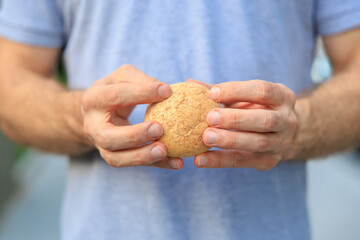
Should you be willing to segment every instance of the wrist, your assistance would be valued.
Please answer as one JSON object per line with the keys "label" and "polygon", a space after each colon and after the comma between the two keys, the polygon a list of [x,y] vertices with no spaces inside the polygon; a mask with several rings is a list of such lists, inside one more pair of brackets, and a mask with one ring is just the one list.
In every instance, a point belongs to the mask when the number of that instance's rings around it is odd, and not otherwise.
{"label": "wrist", "polygon": [[88,138],[83,129],[83,115],[81,109],[82,103],[82,99],[84,91],[65,91],[62,96],[62,100],[67,103],[66,104],[68,109],[67,108],[66,120],[65,120],[70,131],[71,131],[78,142],[78,143],[84,147],[84,152],[91,151],[94,147],[92,143]]}
{"label": "wrist", "polygon": [[311,110],[311,106],[310,102],[308,98],[302,98],[297,100],[294,108],[295,114],[297,118],[297,127],[295,133],[293,137],[293,140],[286,157],[286,160],[296,159],[300,159],[305,157],[304,154],[306,151],[306,146],[305,146],[308,142],[306,139],[306,129],[308,129],[308,125],[310,117]]}

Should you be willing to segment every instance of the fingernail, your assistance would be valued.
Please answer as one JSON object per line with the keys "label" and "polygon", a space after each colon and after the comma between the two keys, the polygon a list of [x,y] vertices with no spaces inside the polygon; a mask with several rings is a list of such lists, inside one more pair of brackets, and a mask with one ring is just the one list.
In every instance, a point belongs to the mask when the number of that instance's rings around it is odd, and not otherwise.
{"label": "fingernail", "polygon": [[155,138],[159,137],[163,135],[163,130],[161,126],[157,123],[155,123],[151,125],[148,130],[148,133],[150,137]]}
{"label": "fingernail", "polygon": [[205,156],[199,156],[198,159],[198,165],[199,167],[203,167],[207,166],[208,162],[208,158]]}
{"label": "fingernail", "polygon": [[210,111],[207,118],[207,122],[211,125],[215,125],[220,124],[220,114],[216,111]]}
{"label": "fingernail", "polygon": [[178,169],[182,168],[180,166],[180,165],[179,161],[177,159],[174,159],[170,160],[169,164],[171,168]]}
{"label": "fingernail", "polygon": [[158,93],[161,98],[167,98],[171,96],[172,92],[171,88],[167,85],[161,85],[158,89]]}
{"label": "fingernail", "polygon": [[151,150],[151,154],[154,159],[159,159],[159,160],[164,158],[166,157],[166,153],[160,146],[156,146]]}
{"label": "fingernail", "polygon": [[213,131],[207,131],[205,137],[206,143],[211,144],[213,144],[217,142],[218,138],[217,134]]}
{"label": "fingernail", "polygon": [[210,91],[210,99],[211,97],[214,101],[215,100],[219,99],[220,95],[220,88],[218,87],[212,87]]}

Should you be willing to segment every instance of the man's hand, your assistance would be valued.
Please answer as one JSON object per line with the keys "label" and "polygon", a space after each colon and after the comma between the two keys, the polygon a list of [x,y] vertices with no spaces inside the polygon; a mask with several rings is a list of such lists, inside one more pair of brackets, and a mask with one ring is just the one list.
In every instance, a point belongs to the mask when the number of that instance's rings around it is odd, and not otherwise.
{"label": "man's hand", "polygon": [[178,158],[166,158],[167,150],[164,144],[154,141],[163,135],[163,130],[161,125],[155,121],[149,121],[134,125],[130,125],[128,118],[135,105],[149,103],[158,102],[167,98],[172,94],[171,89],[168,85],[148,76],[133,66],[131,65],[124,65],[110,75],[94,83],[84,94],[82,100],[82,109],[84,121],[84,130],[90,140],[97,148],[101,155],[110,166],[115,167],[146,166],[152,166],[170,169],[181,169],[183,165],[183,160]]}
{"label": "man's hand", "polygon": [[225,104],[226,108],[216,108],[209,112],[207,119],[208,123],[211,127],[206,130],[203,135],[203,141],[207,146],[223,148],[228,150],[212,151],[197,156],[194,161],[198,167],[211,168],[246,167],[255,168],[261,170],[266,170],[275,166],[282,160],[291,158],[293,153],[288,151],[291,145],[294,137],[297,125],[297,118],[295,114],[294,108],[296,97],[294,93],[289,89],[285,85],[258,80],[241,82],[229,82],[213,85],[210,91],[210,97],[217,102]]}

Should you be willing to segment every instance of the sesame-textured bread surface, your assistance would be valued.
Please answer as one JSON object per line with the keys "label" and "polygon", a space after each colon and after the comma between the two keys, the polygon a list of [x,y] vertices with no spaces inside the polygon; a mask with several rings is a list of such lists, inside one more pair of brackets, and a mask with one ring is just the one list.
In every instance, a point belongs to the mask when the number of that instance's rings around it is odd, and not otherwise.
{"label": "sesame-textured bread surface", "polygon": [[148,105],[145,115],[145,121],[154,120],[161,124],[164,130],[164,135],[158,140],[166,145],[168,151],[167,156],[172,157],[191,157],[207,151],[211,148],[203,143],[202,138],[203,132],[208,126],[206,119],[208,113],[211,109],[220,107],[222,106],[208,97],[209,91],[205,86],[194,83],[177,83],[170,86],[173,92],[172,96],[165,100],[160,102]]}

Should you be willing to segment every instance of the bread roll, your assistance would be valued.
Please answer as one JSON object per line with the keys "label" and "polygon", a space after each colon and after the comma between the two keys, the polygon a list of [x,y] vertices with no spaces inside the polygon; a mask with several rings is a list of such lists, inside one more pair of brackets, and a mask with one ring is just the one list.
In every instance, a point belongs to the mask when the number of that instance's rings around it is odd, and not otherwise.
{"label": "bread roll", "polygon": [[205,86],[194,83],[177,83],[170,86],[173,92],[172,96],[165,100],[160,102],[148,105],[145,115],[145,121],[154,120],[159,122],[162,126],[164,130],[164,135],[158,140],[166,145],[168,151],[167,155],[170,157],[191,157],[207,151],[211,148],[203,143],[202,138],[203,132],[208,126],[206,119],[208,113],[211,109],[220,107],[222,106],[208,97],[209,90]]}

